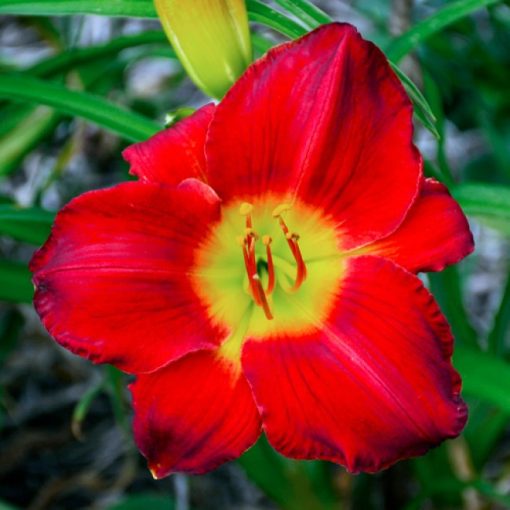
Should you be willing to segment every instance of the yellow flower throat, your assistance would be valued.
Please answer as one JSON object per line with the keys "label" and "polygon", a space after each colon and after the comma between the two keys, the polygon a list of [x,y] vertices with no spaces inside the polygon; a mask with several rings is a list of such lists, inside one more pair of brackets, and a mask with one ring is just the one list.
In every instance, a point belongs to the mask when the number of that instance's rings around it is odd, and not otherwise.
{"label": "yellow flower throat", "polygon": [[[334,305],[344,268],[340,251],[336,226],[331,218],[315,207],[295,201],[291,204],[285,197],[269,196],[251,201],[241,201],[223,206],[221,219],[211,230],[208,236],[196,251],[192,279],[195,290],[205,306],[212,322],[229,330],[231,335],[225,342],[223,351],[232,347],[232,353],[226,354],[229,358],[238,356],[244,339],[248,337],[261,340],[282,335],[297,335],[309,333],[321,327]],[[300,232],[293,231],[297,226]]]}

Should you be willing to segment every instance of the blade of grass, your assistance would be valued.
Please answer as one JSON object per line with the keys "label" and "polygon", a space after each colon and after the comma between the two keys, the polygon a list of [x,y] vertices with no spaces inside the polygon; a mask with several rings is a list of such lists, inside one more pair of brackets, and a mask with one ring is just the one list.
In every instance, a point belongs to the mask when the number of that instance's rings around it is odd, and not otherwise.
{"label": "blade of grass", "polygon": [[333,19],[318,7],[313,4],[307,0],[290,0],[291,3],[303,13],[307,15],[316,22],[316,25],[331,23]]}
{"label": "blade of grass", "polygon": [[490,354],[462,346],[456,346],[454,354],[454,364],[462,376],[463,382],[463,391],[465,395],[469,395],[496,406],[506,412],[510,413],[510,393],[508,389],[510,386],[510,364]]}
{"label": "blade of grass", "polygon": [[[165,34],[161,31],[155,30],[133,35],[123,36],[113,39],[105,44],[80,48],[73,48],[43,60],[25,71],[36,77],[47,77],[76,68],[81,65],[96,61],[99,59],[114,55],[125,49],[137,46],[151,44],[164,44],[166,48],[168,44]],[[175,58],[175,54],[172,50],[171,55]]]}
{"label": "blade of grass", "polygon": [[469,403],[469,419],[463,434],[469,445],[472,460],[476,468],[481,470],[488,460],[497,444],[501,439],[505,432],[510,421],[510,414],[492,405],[479,401],[470,402]]}
{"label": "blade of grass", "polygon": [[251,21],[257,22],[269,27],[286,36],[292,39],[297,38],[307,33],[307,29],[301,25],[277,11],[257,0],[247,0],[248,14]]}
{"label": "blade of grass", "polygon": [[110,0],[108,1],[100,0],[5,0],[0,5],[0,14],[10,14],[36,16],[57,16],[79,14],[93,14],[109,16],[142,17],[156,18],[157,16],[152,0]]}
{"label": "blade of grass", "polygon": [[255,33],[252,33],[251,36],[252,41],[252,45],[255,51],[255,57],[258,58],[264,54],[270,49],[278,43],[272,41],[267,38]]}
{"label": "blade of grass", "polygon": [[37,107],[11,130],[9,133],[0,138],[0,176],[6,175],[15,170],[26,155],[42,141],[47,135],[53,131],[60,121],[61,117],[58,113],[45,107]]}
{"label": "blade of grass", "polygon": [[464,183],[457,186],[451,190],[454,197],[460,204],[466,213],[471,216],[478,219],[489,226],[498,230],[504,234],[510,237],[510,187],[501,185],[494,185],[482,183]]}
{"label": "blade of grass", "polygon": [[37,245],[42,244],[49,235],[54,217],[54,213],[38,208],[20,208],[14,205],[8,204],[0,204],[0,235],[7,235],[17,240]]}
{"label": "blade of grass", "polygon": [[440,31],[449,25],[455,22],[477,10],[497,3],[502,0],[457,0],[448,4],[426,19],[416,24],[408,31],[391,41],[387,47],[385,52],[389,60],[397,63],[407,54],[412,51],[430,36]]}
{"label": "blade of grass", "polygon": [[248,477],[284,510],[332,510],[338,506],[332,502],[324,488],[314,484],[314,476],[307,472],[304,464],[292,461],[281,456],[274,451],[268,443],[266,437],[261,437],[258,442],[243,455],[238,461],[247,473]]}
{"label": "blade of grass", "polygon": [[48,82],[20,74],[16,75],[0,75],[0,97],[43,104],[53,107],[61,112],[84,118],[96,124],[117,134],[130,141],[142,141],[156,133],[161,128],[158,124],[141,115],[124,109],[100,97],[88,93],[71,90],[55,82]]}
{"label": "blade of grass", "polygon": [[497,312],[495,315],[492,327],[488,337],[488,348],[489,352],[499,357],[507,356],[509,351],[508,342],[510,339],[510,276],[509,274],[500,304]]}
{"label": "blade of grass", "polygon": [[313,29],[319,26],[321,24],[315,20],[314,17],[310,16],[307,12],[302,10],[300,6],[293,0],[275,0],[275,2],[288,12],[296,17],[305,26],[309,29]]}
{"label": "blade of grass", "polygon": [[429,72],[422,68],[423,82],[424,91],[428,99],[432,111],[436,119],[434,124],[439,133],[439,138],[437,143],[436,158],[443,181],[449,186],[453,186],[455,183],[446,153],[445,114],[444,116],[443,101],[441,93],[435,81],[431,76]]}
{"label": "blade of grass", "polygon": [[389,62],[392,68],[403,84],[407,93],[415,107],[414,112],[416,116],[425,127],[438,139],[440,139],[440,134],[435,125],[437,119],[433,113],[432,109],[421,92],[411,79],[393,63]]}
{"label": "blade of grass", "polygon": [[31,303],[33,295],[33,287],[31,281],[31,275],[26,265],[12,261],[0,259],[0,300],[15,303]]}
{"label": "blade of grass", "polygon": [[90,408],[94,401],[99,395],[104,388],[104,383],[101,381],[91,387],[81,396],[74,409],[73,412],[71,424],[71,429],[74,436],[78,439],[82,439],[83,436],[82,431],[82,424],[86,417]]}
{"label": "blade of grass", "polygon": [[[0,5],[0,14],[9,14],[39,16],[63,16],[77,14],[92,14],[108,16],[117,16],[151,18],[158,18],[152,0],[111,0],[107,2],[102,0],[5,0]],[[295,38],[306,33],[306,29],[299,24],[257,0],[246,0],[249,18],[252,21],[263,24],[291,38]]]}
{"label": "blade of grass", "polygon": [[474,349],[479,348],[476,332],[472,326],[465,308],[463,300],[463,294],[461,286],[461,278],[457,266],[450,266],[441,272],[428,274],[431,289],[439,304],[443,312],[447,317],[450,324],[457,343],[468,346]]}
{"label": "blade of grass", "polygon": [[104,373],[105,385],[109,395],[116,423],[125,435],[128,440],[131,440],[131,436],[129,422],[127,414],[125,396],[124,398],[125,384],[125,374],[116,368],[110,365],[105,365],[103,375]]}

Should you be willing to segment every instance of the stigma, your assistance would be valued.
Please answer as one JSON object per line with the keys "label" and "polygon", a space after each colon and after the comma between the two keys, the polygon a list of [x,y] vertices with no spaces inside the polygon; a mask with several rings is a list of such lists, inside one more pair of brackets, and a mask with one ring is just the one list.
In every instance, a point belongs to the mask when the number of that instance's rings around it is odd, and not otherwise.
{"label": "stigma", "polygon": [[[273,241],[272,237],[268,235],[261,236],[255,231],[252,217],[253,205],[244,201],[239,208],[239,214],[245,218],[245,229],[244,236],[239,236],[238,241],[242,249],[243,258],[249,285],[249,291],[255,304],[263,309],[266,318],[272,321],[273,315],[268,299],[274,291],[276,279],[275,272],[275,267],[271,245]],[[299,245],[299,235],[289,229],[282,215],[291,208],[291,204],[282,204],[273,209],[272,216],[278,223],[296,265],[296,272],[293,284],[289,287],[283,286],[284,290],[291,293],[298,291],[306,279],[307,273],[306,266]],[[256,258],[256,244],[261,240],[265,248],[265,257]],[[263,286],[259,272],[260,261],[267,271],[267,285]]]}

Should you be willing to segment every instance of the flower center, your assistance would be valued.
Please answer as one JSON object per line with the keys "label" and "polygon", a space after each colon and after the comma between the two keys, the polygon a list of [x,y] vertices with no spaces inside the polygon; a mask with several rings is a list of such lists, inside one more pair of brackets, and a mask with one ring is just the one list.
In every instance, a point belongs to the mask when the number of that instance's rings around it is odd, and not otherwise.
{"label": "flower center", "polygon": [[[271,247],[272,239],[268,234],[261,237],[266,250],[265,265],[268,277],[266,290],[262,285],[256,258],[256,244],[261,238],[254,229],[252,218],[253,205],[244,201],[239,208],[240,215],[245,217],[246,230],[244,238],[239,238],[239,243],[242,249],[246,272],[249,283],[250,292],[255,304],[262,308],[267,319],[272,321],[273,317],[267,297],[272,294],[275,284],[275,271]],[[290,231],[282,215],[287,210],[292,208],[287,204],[281,204],[273,210],[272,215],[278,222],[296,264],[296,274],[294,282],[291,287],[283,288],[286,292],[295,292],[300,288],[307,276],[306,267],[299,245],[299,235]]]}
{"label": "flower center", "polygon": [[248,202],[241,201],[223,206],[221,220],[211,228],[209,235],[196,250],[191,278],[195,290],[213,323],[230,331],[231,335],[224,345],[226,349],[233,345],[237,355],[244,339],[248,337],[260,340],[281,335],[302,335],[322,327],[334,305],[344,269],[343,259],[338,247],[339,241],[335,223],[319,209],[297,201],[290,203],[285,196],[268,195]]}

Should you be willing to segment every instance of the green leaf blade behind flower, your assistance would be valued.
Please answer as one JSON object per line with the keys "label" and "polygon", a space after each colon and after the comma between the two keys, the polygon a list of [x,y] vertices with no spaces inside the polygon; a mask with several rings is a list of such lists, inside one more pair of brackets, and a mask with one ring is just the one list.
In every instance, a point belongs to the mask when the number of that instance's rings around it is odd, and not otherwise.
{"label": "green leaf blade behind flower", "polygon": [[[152,0],[114,0],[106,2],[102,0],[5,0],[0,5],[0,14],[24,15],[29,16],[65,16],[79,14],[91,14],[107,16],[140,17],[145,18],[158,18]],[[279,12],[274,10],[258,0],[246,0],[249,18],[253,22],[261,23],[289,37],[294,38],[304,34],[307,30],[298,23]]]}
{"label": "green leaf blade behind flower", "polygon": [[54,217],[54,213],[38,208],[20,208],[14,205],[6,204],[0,204],[0,235],[8,236],[20,241],[38,245],[42,244],[48,237]]}
{"label": "green leaf blade behind flower", "polygon": [[502,0],[459,0],[449,3],[431,16],[416,24],[409,30],[390,42],[385,51],[389,59],[397,63],[407,54],[412,51],[430,36],[440,31],[444,28],[477,10],[497,3]]}
{"label": "green leaf blade behind flower", "polygon": [[463,381],[463,393],[467,396],[477,397],[481,400],[494,405],[506,412],[510,413],[510,393],[507,388],[510,388],[510,364],[501,359],[484,352],[479,351],[466,347],[457,345],[454,354],[454,364],[461,374]]}
{"label": "green leaf blade behind flower", "polygon": [[480,183],[464,183],[457,186],[451,190],[454,197],[460,204],[467,215],[477,219],[488,226],[498,230],[506,236],[510,236],[510,187],[500,185]]}
{"label": "green leaf blade behind flower", "polygon": [[55,16],[79,14],[93,14],[109,16],[143,17],[156,18],[156,12],[151,0],[62,0],[5,0],[0,5],[0,14],[10,14],[34,16]]}
{"label": "green leaf blade behind flower", "polygon": [[102,97],[79,91],[71,90],[55,82],[48,82],[21,74],[0,75],[0,97],[8,99],[26,101],[50,106],[64,113],[84,118],[102,127],[119,135],[127,140],[136,142],[144,140],[155,134],[161,127],[156,123],[141,115],[124,109],[108,101]]}
{"label": "green leaf blade behind flower", "polygon": [[21,263],[3,259],[0,259],[0,300],[15,303],[31,303],[33,295],[33,286],[31,282],[31,275],[26,265]]}

